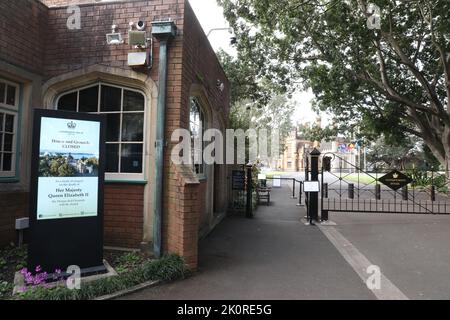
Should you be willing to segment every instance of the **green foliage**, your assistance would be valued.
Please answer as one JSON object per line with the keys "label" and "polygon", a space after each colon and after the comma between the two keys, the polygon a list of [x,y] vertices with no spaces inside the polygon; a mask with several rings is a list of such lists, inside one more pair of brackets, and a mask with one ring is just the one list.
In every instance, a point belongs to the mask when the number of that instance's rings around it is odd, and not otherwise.
{"label": "green foliage", "polygon": [[[241,129],[246,130],[251,128],[256,130],[265,129],[269,131],[274,129],[279,130],[281,141],[292,129],[291,117],[296,107],[289,99],[284,90],[270,80],[258,77],[257,72],[253,64],[232,57],[223,51],[219,51],[218,56],[231,84],[231,94],[230,127],[234,129]],[[271,142],[269,138],[269,149]]]}
{"label": "green foliage", "polygon": [[13,290],[13,284],[5,281],[0,281],[0,300],[9,298]]}
{"label": "green foliage", "polygon": [[[114,277],[104,278],[81,286],[81,290],[70,290],[64,287],[58,287],[47,289],[41,287],[37,287],[21,294],[16,298],[28,300],[85,300],[92,299],[96,297],[109,294],[135,286],[146,281],[154,280],[169,281],[185,277],[187,273],[183,259],[177,255],[171,254],[160,258],[162,259],[148,261],[136,268],[127,272]],[[138,261],[133,257],[129,256],[125,259],[128,263]]]}
{"label": "green foliage", "polygon": [[144,260],[140,254],[135,252],[131,252],[120,256],[115,260],[115,269],[119,274],[127,272],[141,265],[144,261]]}
{"label": "green foliage", "polygon": [[75,168],[68,162],[74,158],[70,155],[66,158],[62,156],[58,155],[56,156],[50,156],[40,157],[39,164],[39,175],[43,177],[68,177],[75,176],[77,172]]}
{"label": "green foliage", "polygon": [[88,158],[85,163],[89,166],[93,166],[94,169],[97,169],[98,167],[98,158],[94,157],[90,157],[92,158]]}
{"label": "green foliage", "polygon": [[[359,126],[361,133],[370,139],[383,133],[389,141],[398,141],[413,133],[426,142],[438,160],[445,165],[450,156],[448,140],[445,136],[450,128],[448,88],[450,84],[445,74],[450,68],[447,57],[450,52],[448,37],[450,33],[450,2],[445,0],[424,1],[360,0],[339,1],[329,0],[294,1],[290,0],[217,0],[223,6],[225,16],[236,33],[239,64],[251,70],[253,79],[270,79],[273,86],[292,90],[300,88],[310,88],[316,96],[315,109],[332,113],[336,124],[344,124],[348,127]],[[371,29],[367,27],[369,2],[381,8],[381,29]]]}
{"label": "green foliage", "polygon": [[413,185],[416,187],[424,187],[435,186],[439,190],[445,188],[448,182],[448,181],[445,175],[440,174],[436,172],[426,171],[417,169],[413,169],[408,173],[413,180],[414,180]]}

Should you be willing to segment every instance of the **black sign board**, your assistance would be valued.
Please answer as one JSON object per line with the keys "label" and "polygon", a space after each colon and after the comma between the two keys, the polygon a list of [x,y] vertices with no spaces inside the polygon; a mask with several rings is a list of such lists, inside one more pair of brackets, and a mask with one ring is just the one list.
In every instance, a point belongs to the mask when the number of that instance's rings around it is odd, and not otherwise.
{"label": "black sign board", "polygon": [[232,190],[245,190],[245,171],[239,170],[233,170],[232,173]]}
{"label": "black sign board", "polygon": [[394,190],[397,190],[405,186],[413,181],[412,179],[404,174],[397,170],[394,170],[378,179],[380,182],[384,184],[390,188]]}
{"label": "black sign board", "polygon": [[31,163],[30,202],[30,242],[28,250],[28,268],[32,270],[41,265],[42,270],[52,274],[57,269],[65,271],[68,266],[75,265],[79,267],[83,274],[104,271],[103,260],[103,197],[105,150],[105,116],[88,114],[36,109],[34,113],[33,144]]}

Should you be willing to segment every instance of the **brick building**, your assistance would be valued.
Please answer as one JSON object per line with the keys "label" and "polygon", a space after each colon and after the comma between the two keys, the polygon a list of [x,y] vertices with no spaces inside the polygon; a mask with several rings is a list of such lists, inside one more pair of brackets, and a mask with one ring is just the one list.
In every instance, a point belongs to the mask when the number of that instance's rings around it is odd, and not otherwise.
{"label": "brick building", "polygon": [[[175,143],[169,140],[175,128],[191,128],[202,123],[204,128],[226,129],[229,108],[229,83],[208,41],[187,0],[129,0],[125,1],[95,0],[0,0],[0,246],[16,239],[14,224],[16,218],[28,216],[28,200],[31,148],[31,131],[33,108],[56,109],[79,112],[106,113],[108,118],[104,226],[105,245],[124,248],[153,248],[154,238],[160,232],[163,252],[175,252],[183,256],[191,267],[196,268],[198,237],[207,232],[224,216],[227,202],[226,169],[225,165],[175,165],[170,160],[170,150]],[[164,148],[164,165],[162,186],[155,179],[158,105],[161,101],[161,92],[165,93],[165,120],[163,126],[167,144]],[[164,41],[153,33],[154,21],[174,22],[177,31],[167,45],[167,66],[166,83],[160,83],[160,54]],[[131,46],[129,42],[130,23],[140,21],[147,23],[143,30],[153,42],[147,41],[147,48]],[[128,53],[145,52],[147,59],[146,65],[130,67]],[[154,197],[157,190],[162,190],[162,223],[159,227],[155,214],[158,204]],[[109,44],[105,36],[113,32],[122,36],[123,43]],[[73,28],[69,21],[78,13],[71,5],[78,5],[80,28]]]}

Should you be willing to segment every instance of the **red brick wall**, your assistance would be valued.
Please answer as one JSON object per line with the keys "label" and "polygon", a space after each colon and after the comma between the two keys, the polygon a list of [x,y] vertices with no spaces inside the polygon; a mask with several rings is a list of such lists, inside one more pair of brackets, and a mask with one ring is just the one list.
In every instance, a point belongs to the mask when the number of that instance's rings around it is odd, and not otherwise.
{"label": "red brick wall", "polygon": [[105,190],[104,213],[104,244],[108,246],[113,246],[129,248],[138,248],[143,238],[143,224],[144,186],[140,185],[120,184],[105,184]]}
{"label": "red brick wall", "polygon": [[[217,57],[210,44],[189,3],[186,3],[185,10],[185,18],[183,44],[183,71],[182,100],[183,108],[187,108],[189,101],[189,92],[192,84],[200,84],[205,88],[212,108],[215,112],[223,113],[227,119],[229,111],[229,95],[230,85]],[[220,91],[216,85],[217,79],[224,83],[224,92]],[[186,115],[182,121],[186,123],[189,119]]]}
{"label": "red brick wall", "polygon": [[2,0],[0,3],[0,60],[4,60],[12,64],[21,66],[30,71],[40,74],[42,71],[48,14],[48,9],[41,3],[35,0],[16,0],[12,1]]}
{"label": "red brick wall", "polygon": [[[129,1],[117,3],[88,5],[81,7],[81,30],[69,30],[66,25],[69,15],[66,8],[55,8],[49,10],[49,40],[46,47],[45,66],[45,77],[48,78],[95,64],[101,64],[126,69],[130,69],[127,64],[128,53],[132,51],[132,47],[128,44],[128,25],[130,21],[137,22],[140,18],[147,22],[146,31],[150,32],[150,22],[157,19],[170,18],[176,22],[178,27],[182,28],[182,4],[178,4],[175,0],[164,0],[165,5],[159,0],[149,0],[145,1]],[[118,26],[118,30],[125,41],[122,45],[107,45],[105,35],[112,32],[110,27],[114,24]],[[151,70],[150,76],[157,81],[157,73],[159,44],[156,40],[154,51],[156,53],[153,63],[155,67]],[[141,72],[148,73],[146,68]]]}
{"label": "red brick wall", "polygon": [[[179,30],[177,36],[169,44],[168,59],[166,119],[166,140],[170,137],[175,128],[188,128],[189,114],[189,92],[193,83],[203,85],[215,112],[213,119],[220,112],[227,116],[228,112],[229,85],[213,51],[191,8],[186,0],[146,0],[88,4],[81,6],[81,30],[68,30],[66,21],[70,15],[65,8],[47,8],[33,0],[0,1],[0,38],[1,44],[0,59],[34,70],[43,75],[44,81],[49,78],[96,64],[127,69],[127,54],[132,49],[127,43],[128,23],[143,18],[148,24],[152,21],[170,18],[174,20]],[[197,246],[200,212],[203,212],[204,198],[198,196],[200,185],[187,178],[189,174],[189,168],[182,172],[170,162],[171,143],[165,150],[165,184],[163,194],[163,251],[168,252],[175,252],[183,256],[190,267],[195,268],[197,264]],[[143,230],[143,186],[123,184],[106,184],[105,189],[105,244],[124,247],[137,247],[142,240]],[[107,46],[105,34],[110,32],[113,24],[117,25],[125,40],[124,44],[116,46]],[[158,61],[159,43],[155,40],[153,68],[150,72],[146,69],[140,71],[149,74],[154,81],[158,80]],[[20,19],[25,21],[19,33],[19,38],[7,36],[5,32],[11,30],[13,23]],[[225,83],[225,92],[220,92],[216,86],[217,78]],[[70,1],[48,0],[47,4],[61,5]],[[44,42],[44,34],[47,39],[44,47],[40,47]],[[20,51],[21,46],[30,46],[24,50]],[[24,30],[32,30],[28,35]],[[10,212],[0,216],[10,216]],[[71,4],[80,2],[70,0]]]}
{"label": "red brick wall", "polygon": [[17,235],[15,229],[15,219],[22,217],[28,217],[28,193],[22,192],[13,192],[9,193],[0,193],[0,247],[4,246],[12,242],[17,243]]}
{"label": "red brick wall", "polygon": [[[213,50],[210,45],[187,0],[184,5],[185,10],[184,15],[183,33],[182,44],[179,39],[170,45],[169,52],[168,77],[167,90],[166,137],[170,137],[173,131],[178,128],[189,128],[189,106],[190,90],[193,84],[199,84],[205,87],[209,99],[215,112],[213,117],[217,117],[217,112],[222,112],[227,119],[229,104],[229,84]],[[205,191],[202,192],[202,184],[186,184],[183,178],[183,173],[177,172],[176,166],[170,164],[170,151],[176,143],[170,143],[165,153],[165,179],[168,183],[168,188],[164,194],[163,241],[163,250],[171,252],[176,252],[183,256],[190,268],[197,268],[197,245],[200,220],[204,219]],[[221,93],[215,85],[218,78],[225,84],[225,90]]]}

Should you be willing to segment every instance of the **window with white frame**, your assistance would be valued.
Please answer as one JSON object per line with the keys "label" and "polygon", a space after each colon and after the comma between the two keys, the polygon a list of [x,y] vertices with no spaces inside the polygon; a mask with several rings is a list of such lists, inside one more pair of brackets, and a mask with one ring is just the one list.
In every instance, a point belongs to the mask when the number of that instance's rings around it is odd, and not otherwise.
{"label": "window with white frame", "polygon": [[17,124],[19,109],[19,87],[17,84],[1,79],[0,80],[0,178],[8,178],[16,176],[16,170],[15,165],[17,153],[16,147],[17,131]]}
{"label": "window with white frame", "polygon": [[106,166],[107,178],[111,178],[142,179],[144,170],[143,162],[144,160],[144,139],[145,99],[144,95],[139,91],[129,88],[102,83],[93,85],[62,94],[57,101],[57,106],[58,110],[88,113],[105,114],[107,118],[106,139]]}
{"label": "window with white frame", "polygon": [[201,176],[205,176],[205,168],[203,160],[203,151],[204,149],[203,136],[205,128],[205,119],[204,114],[197,99],[191,97],[190,104],[190,123],[191,143],[191,147],[193,168],[195,173]]}

